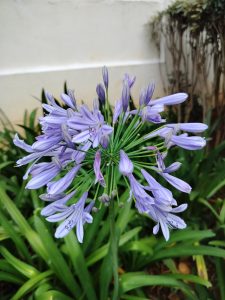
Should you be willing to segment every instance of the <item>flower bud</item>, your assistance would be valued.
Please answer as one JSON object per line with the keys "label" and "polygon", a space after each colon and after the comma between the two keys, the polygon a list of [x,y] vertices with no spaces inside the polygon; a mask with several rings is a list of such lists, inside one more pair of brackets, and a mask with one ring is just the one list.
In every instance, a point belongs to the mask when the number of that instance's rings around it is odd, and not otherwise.
{"label": "flower bud", "polygon": [[127,176],[131,174],[133,171],[133,164],[127,155],[123,150],[120,150],[120,155],[119,170],[122,174]]}
{"label": "flower bud", "polygon": [[106,90],[108,90],[108,70],[106,66],[105,65],[102,69],[102,72],[103,80]]}
{"label": "flower bud", "polygon": [[99,100],[103,106],[105,103],[106,98],[104,88],[102,84],[98,84],[96,88],[96,90]]}

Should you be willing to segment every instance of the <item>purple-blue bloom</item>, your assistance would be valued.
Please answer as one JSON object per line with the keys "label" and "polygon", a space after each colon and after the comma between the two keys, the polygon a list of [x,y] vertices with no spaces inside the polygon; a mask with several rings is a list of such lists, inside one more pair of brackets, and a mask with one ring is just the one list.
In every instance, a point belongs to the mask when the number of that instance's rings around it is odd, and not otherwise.
{"label": "purple-blue bloom", "polygon": [[173,197],[171,192],[167,189],[163,187],[148,173],[144,170],[142,170],[142,173],[149,185],[150,191],[151,189],[154,196],[154,204],[151,205],[146,212],[157,224],[154,226],[153,231],[154,234],[157,234],[159,230],[159,225],[161,228],[164,236],[167,241],[169,238],[169,228],[175,228],[184,229],[186,226],[185,222],[179,217],[173,214],[184,211],[188,206],[185,204],[174,208],[171,206],[177,206],[177,202]]}
{"label": "purple-blue bloom", "polygon": [[[165,119],[161,115],[166,105],[177,105],[187,100],[187,93],[178,93],[154,100],[152,98],[155,85],[150,84],[140,92],[139,107],[130,111],[131,90],[136,78],[125,74],[123,79],[122,96],[115,104],[114,112],[109,102],[108,97],[109,75],[105,66],[102,70],[103,84],[98,84],[96,90],[99,99],[94,99],[92,109],[84,104],[78,105],[72,90],[61,94],[61,105],[49,92],[45,93],[47,104],[42,104],[46,114],[38,120],[41,126],[41,134],[37,137],[32,145],[28,145],[16,135],[14,139],[14,144],[29,154],[17,161],[17,166],[29,164],[23,179],[29,179],[26,188],[35,190],[46,185],[47,191],[39,197],[48,204],[42,209],[41,214],[50,222],[62,222],[58,227],[55,233],[56,238],[65,237],[75,226],[78,242],[83,242],[83,224],[92,222],[92,217],[90,213],[94,205],[94,200],[85,206],[89,190],[95,189],[91,194],[97,202],[95,208],[96,214],[103,204],[110,207],[116,196],[120,202],[119,188],[120,180],[128,187],[130,194],[129,200],[134,199],[136,207],[139,213],[147,215],[157,223],[152,230],[155,235],[161,229],[166,240],[169,238],[169,230],[173,228],[183,229],[187,224],[176,214],[185,210],[188,205],[184,204],[179,206],[173,196],[172,192],[157,181],[154,175],[160,175],[170,184],[181,192],[190,193],[191,189],[189,184],[171,174],[180,168],[181,164],[177,161],[166,167],[164,161],[165,155],[169,154],[171,147],[175,145],[184,149],[193,150],[201,149],[206,143],[205,139],[199,136],[188,136],[187,132],[197,134],[207,129],[207,125],[200,123],[189,123],[167,124]],[[143,136],[143,122],[148,122],[148,128],[155,129]],[[155,142],[154,138],[163,138],[161,143]],[[76,195],[82,195],[78,202]],[[164,122],[165,126],[158,126]],[[152,139],[150,144],[148,139]],[[98,181],[99,185],[95,188]]]}
{"label": "purple-blue bloom", "polygon": [[105,93],[105,92],[104,88],[102,84],[98,84],[96,88],[96,93],[97,91],[98,98],[101,104],[104,105],[105,103],[106,98]]}
{"label": "purple-blue bloom", "polygon": [[128,112],[127,111],[129,105],[130,97],[130,90],[129,83],[125,80],[124,80],[122,92],[122,107],[124,112]]}
{"label": "purple-blue bloom", "polygon": [[122,102],[121,100],[117,100],[117,103],[116,101],[113,117],[113,124],[114,124],[116,123],[118,118],[122,112],[123,110]]}
{"label": "purple-blue bloom", "polygon": [[208,126],[202,123],[190,123],[192,125],[186,125],[189,123],[179,123],[177,124],[168,124],[161,128],[145,136],[145,139],[149,139],[158,136],[164,138],[166,147],[169,148],[172,146],[176,145],[187,150],[197,150],[201,149],[206,145],[206,141],[204,138],[197,136],[189,136],[185,133],[178,135],[176,134],[181,130],[185,130],[189,132],[198,133],[203,131],[207,129],[209,127]]}
{"label": "purple-blue bloom", "polygon": [[32,179],[27,183],[26,188],[29,189],[37,189],[45,185],[49,182],[59,173],[61,169],[60,166],[53,161],[53,162],[48,163],[44,162],[34,165],[31,171]]}
{"label": "purple-blue bloom", "polygon": [[81,165],[76,165],[63,177],[56,181],[50,182],[47,185],[47,190],[48,194],[56,194],[63,193],[71,184],[74,179],[74,178],[78,172],[81,167]]}
{"label": "purple-blue bloom", "polygon": [[103,80],[106,90],[108,90],[109,79],[108,70],[106,66],[105,65],[102,69],[102,74]]}
{"label": "purple-blue bloom", "polygon": [[140,213],[146,213],[151,205],[154,203],[154,198],[149,195],[145,190],[145,187],[138,182],[133,175],[134,174],[130,174],[128,177],[130,183],[131,191],[131,196],[133,195],[136,200],[136,201],[135,205],[139,212]]}
{"label": "purple-blue bloom", "polygon": [[41,197],[41,196],[39,197],[43,200],[44,199],[54,199],[55,197],[55,200],[51,200],[51,203],[41,210],[41,215],[46,217],[54,214],[54,213],[63,211],[67,208],[66,203],[75,195],[76,191],[73,191],[67,195],[63,194],[57,194],[55,195],[47,194]]}
{"label": "purple-blue bloom", "polygon": [[84,142],[91,141],[92,143],[92,147],[95,148],[101,143],[102,136],[106,136],[111,134],[113,130],[113,128],[105,123],[104,118],[100,111],[95,112],[97,111],[92,112],[84,105],[83,104],[80,108],[80,116],[75,116],[68,120],[67,124],[71,128],[78,131],[79,133],[74,136],[72,140],[75,143],[79,144]]}
{"label": "purple-blue bloom", "polygon": [[153,95],[155,87],[155,84],[150,84],[146,87],[148,88],[142,89],[139,100],[140,107],[142,105],[148,105]]}
{"label": "purple-blue bloom", "polygon": [[159,174],[168,182],[177,189],[185,193],[190,193],[191,191],[191,187],[189,184],[182,180],[176,177],[169,174],[170,173],[176,171],[182,165],[178,162],[176,162],[166,168],[164,162],[162,155],[158,151],[157,156],[157,163],[158,167],[153,167],[154,170]]}
{"label": "purple-blue bloom", "polygon": [[101,153],[99,149],[95,154],[94,166],[94,170],[96,178],[95,183],[99,182],[104,188],[106,186],[105,181],[100,168],[101,166]]}
{"label": "purple-blue bloom", "polygon": [[125,82],[127,82],[130,89],[131,89],[135,82],[136,78],[136,76],[130,76],[129,74],[125,73],[124,75],[123,82],[127,81]]}
{"label": "purple-blue bloom", "polygon": [[90,216],[90,212],[95,202],[91,202],[85,209],[84,207],[88,194],[89,193],[85,192],[77,203],[72,205],[69,207],[62,208],[59,212],[49,216],[45,219],[51,222],[56,222],[63,221],[56,230],[55,235],[56,238],[61,238],[68,234],[76,225],[76,233],[78,241],[81,243],[83,242],[83,234],[84,236],[83,225],[86,223],[92,223],[93,219],[91,215]]}
{"label": "purple-blue bloom", "polygon": [[127,176],[131,174],[132,174],[133,170],[133,164],[127,155],[123,150],[120,150],[120,154],[119,169],[120,173]]}
{"label": "purple-blue bloom", "polygon": [[156,105],[175,105],[179,104],[183,102],[187,99],[188,95],[185,93],[178,93],[174,94],[157,99],[152,101],[147,104],[152,106]]}
{"label": "purple-blue bloom", "polygon": [[64,103],[69,107],[73,109],[76,109],[76,102],[73,91],[71,90],[69,90],[68,93],[68,95],[64,93],[61,94],[61,98]]}

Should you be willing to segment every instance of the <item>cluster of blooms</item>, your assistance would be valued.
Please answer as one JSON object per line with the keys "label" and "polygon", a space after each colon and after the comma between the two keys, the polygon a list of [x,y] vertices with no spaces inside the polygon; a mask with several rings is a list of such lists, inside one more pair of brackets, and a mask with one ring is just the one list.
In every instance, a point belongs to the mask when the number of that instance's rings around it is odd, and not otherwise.
{"label": "cluster of blooms", "polygon": [[[76,232],[79,243],[83,241],[83,227],[85,223],[91,223],[93,219],[91,212],[98,210],[102,204],[109,205],[117,195],[119,201],[118,181],[122,178],[129,188],[130,192],[129,200],[134,199],[135,205],[139,213],[147,215],[156,222],[152,232],[156,234],[161,229],[166,241],[169,237],[169,229],[174,228],[182,229],[186,227],[185,222],[175,214],[186,210],[187,204],[178,205],[171,191],[160,184],[155,178],[154,174],[159,174],[172,186],[184,193],[190,193],[191,189],[188,183],[170,174],[179,168],[181,164],[177,161],[166,167],[164,161],[170,148],[176,146],[190,150],[198,150],[206,145],[205,139],[199,136],[190,136],[186,133],[179,132],[199,133],[207,129],[207,125],[200,123],[190,123],[166,124],[166,120],[162,118],[161,114],[164,110],[164,106],[180,104],[188,98],[184,92],[153,100],[154,84],[150,84],[141,91],[138,108],[130,111],[131,90],[136,78],[125,74],[124,78],[121,98],[116,102],[113,114],[108,98],[108,71],[105,66],[102,71],[104,84],[98,84],[96,90],[99,99],[93,101],[93,110],[89,109],[85,104],[77,105],[73,91],[69,90],[61,95],[62,105],[46,92],[46,97],[48,104],[43,104],[46,115],[40,118],[42,133],[31,146],[27,144],[16,135],[13,143],[30,154],[17,161],[18,166],[30,164],[24,177],[26,180],[30,174],[32,176],[26,186],[27,189],[37,189],[47,184],[47,192],[39,197],[48,204],[40,213],[50,222],[58,222],[63,221],[58,227],[55,233],[56,238],[64,237],[72,228],[76,227]],[[151,125],[154,130],[150,132],[142,134],[145,124]],[[95,185],[93,200],[88,199],[88,191]]]}

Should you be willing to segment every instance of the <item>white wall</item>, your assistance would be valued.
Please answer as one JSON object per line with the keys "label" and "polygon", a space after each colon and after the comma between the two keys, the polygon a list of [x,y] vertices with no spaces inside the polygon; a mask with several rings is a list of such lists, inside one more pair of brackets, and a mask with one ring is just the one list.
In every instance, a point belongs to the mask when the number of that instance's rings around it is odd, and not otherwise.
{"label": "white wall", "polygon": [[20,122],[25,109],[30,110],[40,105],[32,96],[40,97],[41,90],[43,87],[58,97],[63,88],[63,84],[66,80],[69,87],[75,89],[77,99],[85,99],[89,101],[95,97],[95,86],[101,79],[101,68],[104,64],[109,67],[110,75],[110,91],[111,101],[115,101],[119,97],[121,88],[121,78],[125,72],[137,75],[137,82],[133,93],[138,99],[138,93],[141,86],[145,85],[150,81],[155,81],[157,85],[156,96],[160,94],[161,88],[158,67],[159,62],[163,63],[163,53],[159,57],[150,36],[148,23],[152,16],[165,7],[167,1],[162,0],[54,0],[0,0],[0,106],[13,122]]}

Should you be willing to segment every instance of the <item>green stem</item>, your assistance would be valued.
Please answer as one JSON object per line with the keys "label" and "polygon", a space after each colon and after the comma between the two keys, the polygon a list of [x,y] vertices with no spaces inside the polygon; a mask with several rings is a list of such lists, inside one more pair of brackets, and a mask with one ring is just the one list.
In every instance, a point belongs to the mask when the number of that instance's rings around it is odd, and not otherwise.
{"label": "green stem", "polygon": [[109,207],[110,228],[110,247],[112,258],[113,280],[114,278],[114,288],[113,293],[112,300],[118,300],[119,294],[118,296],[119,290],[119,285],[118,266],[118,243],[115,220],[114,207],[114,201],[112,198],[112,200]]}

